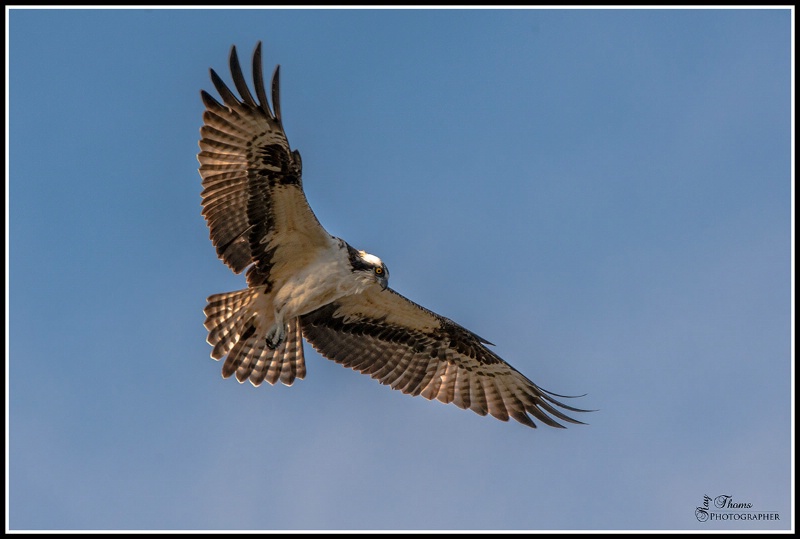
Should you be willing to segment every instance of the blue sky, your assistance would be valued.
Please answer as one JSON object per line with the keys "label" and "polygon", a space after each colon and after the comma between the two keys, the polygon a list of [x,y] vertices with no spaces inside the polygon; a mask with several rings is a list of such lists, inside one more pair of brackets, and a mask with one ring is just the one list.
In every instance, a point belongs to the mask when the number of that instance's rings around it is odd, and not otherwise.
{"label": "blue sky", "polygon": [[[8,13],[9,133],[8,421],[8,524],[11,529],[228,529],[729,530],[793,528],[793,445],[791,55],[793,44],[790,10],[13,10]],[[202,311],[207,295],[245,286],[217,259],[201,214],[197,152],[202,110],[199,89],[211,90],[209,66],[230,82],[226,59],[233,43],[247,61],[258,40],[264,41],[265,72],[282,65],[282,111],[290,143],[302,153],[307,197],[327,231],[383,258],[391,271],[393,289],[491,340],[502,357],[541,386],[562,394],[587,394],[575,404],[600,411],[582,416],[588,426],[534,430],[396,392],[306,350],[309,375],[290,388],[242,385],[220,377],[220,364],[210,359]],[[704,497],[725,494],[781,520],[699,522],[694,514]]]}

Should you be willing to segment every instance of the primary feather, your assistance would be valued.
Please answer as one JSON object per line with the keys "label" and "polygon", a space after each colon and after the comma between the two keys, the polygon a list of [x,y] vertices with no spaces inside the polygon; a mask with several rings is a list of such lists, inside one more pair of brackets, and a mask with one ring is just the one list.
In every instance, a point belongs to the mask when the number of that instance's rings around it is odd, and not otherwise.
{"label": "primary feather", "polygon": [[279,67],[272,76],[270,107],[262,73],[261,46],[259,42],[253,54],[254,98],[244,77],[235,47],[230,51],[230,69],[237,96],[212,69],[211,79],[223,103],[204,91],[200,92],[205,108],[198,158],[202,180],[202,212],[210,231],[210,237],[220,259],[237,274],[247,269],[247,289],[209,296],[205,313],[213,359],[224,360],[222,375],[258,385],[264,381],[289,385],[306,374],[302,341],[303,336],[322,356],[377,379],[381,383],[411,395],[434,399],[505,421],[511,418],[535,428],[535,419],[553,427],[563,427],[558,421],[581,423],[561,411],[584,412],[555,399],[559,396],[540,388],[489,349],[487,341],[449,319],[420,306],[388,287],[388,269],[378,257],[358,250],[326,232],[313,213],[303,191],[300,153],[290,148],[282,123],[279,90]]}

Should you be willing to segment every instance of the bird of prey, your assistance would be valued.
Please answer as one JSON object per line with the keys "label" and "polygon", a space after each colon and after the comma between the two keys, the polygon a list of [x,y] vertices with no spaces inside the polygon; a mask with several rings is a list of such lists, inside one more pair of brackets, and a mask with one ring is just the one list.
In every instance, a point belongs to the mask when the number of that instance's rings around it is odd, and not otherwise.
{"label": "bird of prey", "polygon": [[308,204],[301,179],[302,166],[299,152],[290,148],[282,123],[278,65],[272,77],[270,106],[262,72],[261,42],[255,47],[252,64],[255,96],[247,86],[234,45],[229,58],[231,75],[238,97],[211,68],[210,77],[222,100],[222,104],[204,90],[200,92],[205,107],[198,158],[202,180],[202,213],[210,230],[210,238],[220,259],[237,275],[246,269],[247,289],[209,296],[204,312],[212,359],[225,359],[221,374],[226,378],[235,375],[238,382],[290,384],[306,375],[302,339],[306,339],[320,355],[360,372],[409,395],[420,395],[505,421],[511,418],[530,427],[537,427],[531,416],[550,426],[564,428],[557,420],[581,424],[558,409],[585,412],[555,399],[562,396],[540,388],[488,348],[491,343],[452,321],[413,302],[388,287],[389,271],[381,258],[357,249],[325,231]]}

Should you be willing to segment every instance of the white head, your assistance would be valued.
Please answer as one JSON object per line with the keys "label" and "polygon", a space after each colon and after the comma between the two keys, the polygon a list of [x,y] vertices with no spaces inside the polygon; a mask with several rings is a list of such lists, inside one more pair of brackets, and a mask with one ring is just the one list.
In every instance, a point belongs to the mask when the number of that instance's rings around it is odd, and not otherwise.
{"label": "white head", "polygon": [[351,266],[353,273],[357,272],[367,278],[372,282],[379,284],[385,290],[388,286],[389,270],[379,257],[353,248],[348,243],[347,247]]}

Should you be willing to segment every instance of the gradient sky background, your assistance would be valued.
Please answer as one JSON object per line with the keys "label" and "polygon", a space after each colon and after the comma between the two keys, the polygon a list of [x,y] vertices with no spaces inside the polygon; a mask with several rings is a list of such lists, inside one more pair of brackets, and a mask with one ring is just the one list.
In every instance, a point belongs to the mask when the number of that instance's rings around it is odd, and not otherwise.
{"label": "gradient sky background", "polygon": [[[18,10],[9,12],[9,178],[8,511],[10,529],[786,529],[792,526],[792,300],[791,10]],[[599,411],[581,416],[589,426],[532,429],[395,392],[306,348],[309,375],[291,388],[243,385],[220,377],[221,364],[210,359],[202,310],[208,295],[245,286],[217,259],[201,214],[197,146],[202,110],[199,89],[212,90],[209,66],[229,81],[227,54],[234,43],[247,64],[256,41],[263,39],[265,72],[282,65],[282,108],[289,141],[302,153],[307,197],[327,231],[383,258],[391,270],[392,288],[496,343],[496,352],[541,386],[561,394],[588,394],[574,404]],[[773,522],[697,522],[695,508],[720,493],[781,517]]]}

